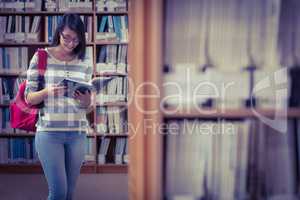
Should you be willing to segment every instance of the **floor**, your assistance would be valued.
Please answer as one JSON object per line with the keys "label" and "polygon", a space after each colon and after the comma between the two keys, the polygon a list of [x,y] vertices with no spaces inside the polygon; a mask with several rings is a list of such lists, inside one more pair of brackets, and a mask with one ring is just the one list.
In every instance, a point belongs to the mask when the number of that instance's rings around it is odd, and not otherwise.
{"label": "floor", "polygon": [[[128,179],[127,174],[81,174],[79,178],[74,200],[128,200],[128,183],[127,185]],[[23,174],[17,175],[13,174],[0,174],[0,200],[46,200],[48,191],[46,181],[42,174]]]}

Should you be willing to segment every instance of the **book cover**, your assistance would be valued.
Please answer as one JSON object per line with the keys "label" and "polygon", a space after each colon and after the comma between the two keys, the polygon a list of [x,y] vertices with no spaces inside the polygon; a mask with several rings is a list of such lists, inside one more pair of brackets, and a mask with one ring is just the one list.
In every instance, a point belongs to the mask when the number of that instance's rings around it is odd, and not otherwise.
{"label": "book cover", "polygon": [[93,79],[92,82],[86,82],[78,81],[73,79],[67,78],[64,79],[57,85],[62,86],[66,86],[67,90],[64,95],[65,96],[73,98],[75,91],[79,91],[81,93],[85,93],[86,91],[90,91],[99,90],[103,87],[108,84],[108,82],[113,78],[111,77],[98,77],[100,78]]}

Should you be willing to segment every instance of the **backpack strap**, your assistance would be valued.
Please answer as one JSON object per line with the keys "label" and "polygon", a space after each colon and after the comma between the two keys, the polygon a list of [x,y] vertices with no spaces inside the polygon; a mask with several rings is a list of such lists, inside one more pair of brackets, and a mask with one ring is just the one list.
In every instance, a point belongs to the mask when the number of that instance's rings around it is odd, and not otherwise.
{"label": "backpack strap", "polygon": [[[44,88],[45,86],[45,79],[44,75],[47,67],[47,53],[45,49],[43,49],[39,48],[37,52],[38,54],[38,73],[39,71],[38,80],[38,91]],[[43,108],[44,106],[44,102],[42,102],[35,107],[39,108]]]}
{"label": "backpack strap", "polygon": [[40,76],[44,76],[46,70],[47,64],[47,53],[45,49],[39,48],[37,52],[38,54],[38,68],[39,74]]}

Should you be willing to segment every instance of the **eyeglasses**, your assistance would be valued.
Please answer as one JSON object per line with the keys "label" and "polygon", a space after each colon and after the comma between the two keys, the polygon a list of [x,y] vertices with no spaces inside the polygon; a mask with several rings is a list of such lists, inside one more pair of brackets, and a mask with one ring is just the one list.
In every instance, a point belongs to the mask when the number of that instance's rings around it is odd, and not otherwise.
{"label": "eyeglasses", "polygon": [[74,45],[75,43],[75,45],[79,44],[79,39],[73,39],[67,36],[65,36],[62,32],[61,34],[62,38],[65,43],[70,44],[72,41]]}

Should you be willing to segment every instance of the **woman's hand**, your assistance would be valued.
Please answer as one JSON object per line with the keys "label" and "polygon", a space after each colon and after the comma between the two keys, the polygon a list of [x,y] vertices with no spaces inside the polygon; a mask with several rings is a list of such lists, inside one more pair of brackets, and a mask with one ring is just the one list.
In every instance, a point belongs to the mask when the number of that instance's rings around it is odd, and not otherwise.
{"label": "woman's hand", "polygon": [[45,92],[47,95],[48,96],[62,96],[65,92],[67,88],[66,86],[60,86],[54,85],[52,86],[51,86],[44,88]]}
{"label": "woman's hand", "polygon": [[66,90],[66,87],[64,86],[58,86],[54,85],[56,86],[50,86],[43,89],[39,91],[35,92],[31,92],[27,95],[26,99],[27,103],[31,105],[35,105],[40,103],[46,99],[46,98],[50,96],[54,96],[63,95]]}
{"label": "woman's hand", "polygon": [[80,106],[86,108],[90,106],[91,102],[91,92],[87,90],[87,91],[84,92],[86,93],[82,93],[77,90],[76,90],[74,94],[74,98],[79,101]]}

